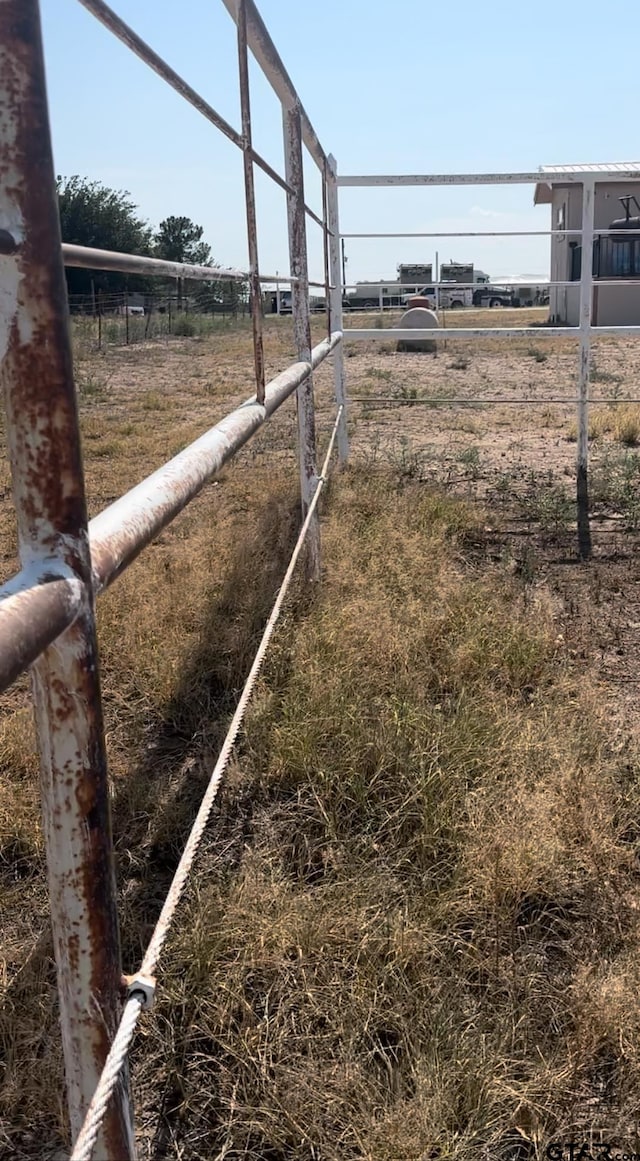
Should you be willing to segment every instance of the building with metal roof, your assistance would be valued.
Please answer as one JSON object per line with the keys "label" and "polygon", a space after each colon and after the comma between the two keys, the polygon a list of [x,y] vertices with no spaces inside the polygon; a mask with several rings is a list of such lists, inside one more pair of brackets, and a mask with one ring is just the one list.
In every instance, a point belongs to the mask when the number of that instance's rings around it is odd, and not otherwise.
{"label": "building with metal roof", "polygon": [[581,238],[583,195],[583,185],[577,180],[581,176],[594,178],[594,243],[593,264],[594,294],[592,306],[593,325],[640,325],[640,285],[632,285],[640,279],[640,161],[540,167],[541,181],[535,186],[534,204],[551,206],[551,248],[550,281],[568,284],[550,289],[550,318],[552,322],[576,326],[579,321],[580,280],[582,256]]}

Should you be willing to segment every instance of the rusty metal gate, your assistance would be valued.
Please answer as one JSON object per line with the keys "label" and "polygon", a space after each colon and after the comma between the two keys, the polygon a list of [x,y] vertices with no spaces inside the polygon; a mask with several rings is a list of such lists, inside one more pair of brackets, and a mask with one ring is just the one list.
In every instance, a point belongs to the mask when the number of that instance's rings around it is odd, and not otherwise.
{"label": "rusty metal gate", "polygon": [[[338,233],[336,168],[325,154],[252,0],[224,0],[236,24],[242,123],[238,133],[101,0],[80,0],[89,11],[243,152],[250,268],[247,272],[195,266],[61,245],[46,92],[38,0],[0,0],[0,350],[21,568],[0,593],[0,688],[5,688],[30,665],[42,772],[42,806],[69,1111],[73,1136],[77,1139],[122,1013],[121,970],[106,759],[95,622],[95,599],[295,391],[297,403],[301,495],[311,577],[319,576],[319,551],[313,369],[332,354],[339,409],[336,429],[341,460],[348,452],[341,342]],[[63,264],[202,280],[249,280],[255,366],[255,395],[143,482],[88,523]],[[287,195],[290,275],[278,280],[291,284],[297,362],[266,384],[262,333],[261,284],[275,279],[260,272],[254,191],[254,167],[259,166]],[[252,147],[248,66],[249,49],[262,68],[282,104],[286,173],[282,177]],[[135,1145],[126,1065],[120,1072],[97,1138],[95,1155],[117,1161],[134,1157]],[[311,350],[306,224],[310,217],[323,232],[327,338]],[[322,218],[304,203],[303,146],[319,168],[323,193]]]}

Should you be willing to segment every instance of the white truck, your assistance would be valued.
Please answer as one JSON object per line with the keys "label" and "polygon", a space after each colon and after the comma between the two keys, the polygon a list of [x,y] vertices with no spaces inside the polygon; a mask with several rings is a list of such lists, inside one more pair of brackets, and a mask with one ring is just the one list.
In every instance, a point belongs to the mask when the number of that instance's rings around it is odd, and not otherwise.
{"label": "white truck", "polygon": [[[513,305],[513,297],[509,289],[491,286],[489,275],[469,264],[453,263],[443,263],[440,270],[440,279],[438,295],[438,304],[441,309],[458,309],[474,306],[486,306],[493,307]],[[429,304],[432,309],[436,306],[436,288],[432,285],[426,285],[416,294],[405,296],[404,305],[412,305]]]}
{"label": "white truck", "polygon": [[[441,309],[458,309],[473,306],[473,289],[460,287],[453,283],[444,286],[441,282],[438,294],[438,304]],[[437,304],[436,299],[436,289],[432,286],[426,286],[416,293],[405,296],[404,306],[420,305],[427,301],[430,309],[435,309]]]}

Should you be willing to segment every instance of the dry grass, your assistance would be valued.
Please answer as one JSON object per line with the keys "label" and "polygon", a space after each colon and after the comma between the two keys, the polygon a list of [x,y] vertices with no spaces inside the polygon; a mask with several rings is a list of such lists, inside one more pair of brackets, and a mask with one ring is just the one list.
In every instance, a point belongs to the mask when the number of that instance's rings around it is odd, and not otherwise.
{"label": "dry grass", "polygon": [[[283,635],[254,705],[234,782],[235,810],[249,812],[248,841],[232,874],[215,849],[173,949],[160,1029],[148,1037],[145,1075],[169,1074],[174,1143],[191,1142],[188,1155],[285,1158],[533,1157],[551,1137],[568,1137],[595,1127],[628,1140],[633,1131],[638,1080],[634,957],[637,946],[636,861],[632,846],[640,803],[626,762],[608,752],[594,694],[581,691],[563,661],[551,609],[543,592],[528,602],[500,570],[481,576],[464,564],[465,540],[477,531],[470,511],[410,484],[395,488],[387,477],[372,482],[355,472],[334,487],[324,533],[327,575],[319,600]],[[178,1007],[184,1014],[179,1047],[167,1053],[164,1023]],[[185,979],[184,964],[195,951],[197,960]]]}
{"label": "dry grass", "polygon": [[[640,407],[632,404],[611,406],[591,408],[589,416],[589,440],[600,440],[608,436],[616,442],[628,447],[636,447],[640,442]],[[567,437],[571,443],[577,441],[577,426],[575,422],[570,425],[567,433]]]}
{"label": "dry grass", "polygon": [[[162,966],[157,1008],[145,1018],[132,1058],[141,1158],[244,1161],[423,1161],[427,1158],[514,1161],[544,1157],[548,1141],[602,1134],[634,1148],[639,1094],[637,847],[640,812],[635,753],[611,734],[604,695],[567,654],[556,602],[547,588],[514,576],[508,559],[488,563],[481,548],[484,518],[474,507],[418,482],[408,452],[402,461],[353,468],[333,480],[323,507],[324,583],[313,597],[294,591],[250,710],[241,742]],[[124,970],[134,970],[174,868],[292,545],[298,515],[291,450],[295,416],[290,406],[101,599],[99,623],[122,909]],[[0,728],[0,870],[5,998],[0,1030],[6,1073],[0,1121],[0,1154],[36,1159],[64,1143],[66,1130],[32,735],[23,682],[7,696]],[[108,378],[109,406],[94,392],[82,404],[92,507],[113,497],[246,392],[242,368],[251,364],[245,352],[210,348],[220,379],[208,370],[171,391],[166,367],[153,378],[152,408],[135,377],[152,384],[132,361]],[[321,421],[328,411],[326,381],[319,376]],[[271,349],[274,362],[287,354],[285,333]]]}

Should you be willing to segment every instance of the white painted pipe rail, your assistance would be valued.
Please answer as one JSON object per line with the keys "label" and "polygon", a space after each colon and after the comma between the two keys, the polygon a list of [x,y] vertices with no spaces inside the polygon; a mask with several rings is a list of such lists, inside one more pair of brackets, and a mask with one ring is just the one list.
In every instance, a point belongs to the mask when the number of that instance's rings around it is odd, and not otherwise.
{"label": "white painted pipe rail", "polygon": [[549,174],[539,171],[532,171],[515,173],[420,174],[408,175],[343,175],[338,177],[339,187],[420,186],[426,185],[439,186],[455,186],[534,184],[548,184],[552,181],[557,184],[582,185],[586,176],[593,176],[597,182],[638,182],[640,175],[638,170],[603,170],[590,174],[575,170],[556,172]]}
{"label": "white painted pipe rail", "polygon": [[[581,236],[582,228],[568,229],[542,230],[480,231],[461,231],[394,233],[343,233],[341,237],[352,239],[422,238],[513,237],[538,236],[543,237]],[[601,237],[620,234],[622,230],[618,229],[595,229],[595,237]],[[634,236],[634,231],[629,230],[630,237]],[[635,231],[636,236],[640,231]],[[640,182],[640,173],[638,179]]]}
{"label": "white painted pipe rail", "polygon": [[[205,266],[171,261],[148,256],[123,253],[63,243],[62,253],[65,266],[143,275],[165,276],[195,281],[248,281],[251,275],[247,272],[235,269],[227,269],[217,266]],[[289,284],[294,283],[296,278],[278,274],[278,281]],[[260,281],[270,283],[276,281],[276,277],[271,275],[260,275]]]}
{"label": "white painted pipe rail", "polygon": [[[357,342],[368,341],[383,342],[430,338],[435,340],[442,339],[468,339],[495,338],[516,340],[527,337],[543,339],[549,337],[568,337],[580,335],[580,327],[551,327],[476,328],[442,327],[432,329],[386,328],[345,328],[343,335],[345,343],[352,341]],[[590,328],[591,336],[608,335],[619,336],[640,334],[640,326],[604,326]]]}
{"label": "white painted pipe rail", "polygon": [[154,537],[181,511],[206,483],[250,438],[296,389],[307,380],[311,373],[341,342],[342,334],[336,333],[312,349],[310,362],[297,362],[267,384],[264,405],[251,398],[166,464],[90,521],[89,527],[92,567],[96,592],[105,589],[131,562]]}

